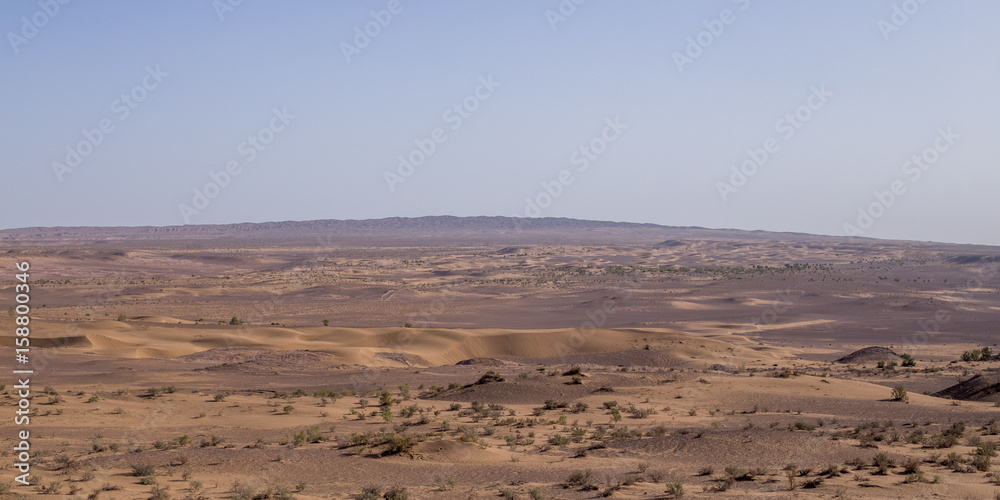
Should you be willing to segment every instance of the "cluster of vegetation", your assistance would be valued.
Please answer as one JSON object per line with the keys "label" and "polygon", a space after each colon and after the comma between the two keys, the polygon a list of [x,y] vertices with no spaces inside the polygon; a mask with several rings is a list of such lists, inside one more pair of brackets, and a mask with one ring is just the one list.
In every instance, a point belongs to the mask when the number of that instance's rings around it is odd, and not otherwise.
{"label": "cluster of vegetation", "polygon": [[370,485],[365,487],[360,494],[355,495],[356,500],[407,500],[410,499],[405,487],[393,487],[383,491],[382,485]]}
{"label": "cluster of vegetation", "polygon": [[696,267],[674,266],[673,265],[652,267],[648,266],[625,266],[619,265],[607,266],[602,269],[606,275],[625,275],[637,272],[644,273],[672,273],[695,274],[708,274],[728,276],[760,274],[772,275],[816,270],[831,271],[833,266],[829,264],[787,263],[780,267],[763,265],[745,266],[714,266]]}
{"label": "cluster of vegetation", "polygon": [[261,489],[257,489],[250,485],[236,480],[232,485],[229,498],[232,500],[254,500],[263,499],[286,500],[292,500],[295,498],[291,489],[284,485],[267,486]]}
{"label": "cluster of vegetation", "polygon": [[394,431],[390,432],[381,431],[377,432],[353,433],[349,436],[338,438],[337,447],[341,449],[357,448],[358,452],[368,449],[374,450],[377,454],[385,456],[409,453],[415,445],[427,438],[426,434],[419,434]]}
{"label": "cluster of vegetation", "polygon": [[962,361],[968,362],[975,361],[987,361],[991,360],[993,356],[993,350],[989,347],[983,347],[964,352],[961,357]]}

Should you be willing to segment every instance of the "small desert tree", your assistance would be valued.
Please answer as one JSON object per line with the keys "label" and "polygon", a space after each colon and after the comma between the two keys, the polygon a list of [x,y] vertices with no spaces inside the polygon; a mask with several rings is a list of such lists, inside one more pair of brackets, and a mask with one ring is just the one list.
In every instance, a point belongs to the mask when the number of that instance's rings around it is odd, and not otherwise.
{"label": "small desert tree", "polygon": [[972,349],[974,350],[964,352],[962,355],[962,360],[966,362],[980,360],[982,352],[981,349]]}

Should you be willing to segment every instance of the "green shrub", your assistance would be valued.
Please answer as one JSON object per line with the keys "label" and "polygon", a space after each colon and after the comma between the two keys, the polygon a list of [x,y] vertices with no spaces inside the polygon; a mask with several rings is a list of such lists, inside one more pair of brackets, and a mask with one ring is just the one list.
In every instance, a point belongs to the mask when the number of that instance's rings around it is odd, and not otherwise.
{"label": "green shrub", "polygon": [[502,382],[506,380],[494,371],[487,371],[476,383],[477,385],[481,385],[494,382]]}
{"label": "green shrub", "polygon": [[145,463],[135,463],[130,466],[132,470],[132,475],[137,477],[141,477],[150,476],[154,474],[155,470],[155,466],[151,464]]}
{"label": "green shrub", "polygon": [[585,490],[589,490],[596,489],[592,469],[576,470],[570,475],[565,484],[570,487],[578,487]]}
{"label": "green shrub", "polygon": [[386,500],[408,500],[408,493],[404,487],[394,487],[385,492],[383,498]]}
{"label": "green shrub", "polygon": [[877,469],[877,475],[886,475],[889,469],[895,466],[895,462],[890,456],[883,452],[884,453],[877,453],[873,459],[873,464]]}
{"label": "green shrub", "polygon": [[369,485],[364,488],[361,493],[355,496],[355,500],[381,500],[382,496],[382,490],[381,486],[377,485]]}
{"label": "green shrub", "polygon": [[684,494],[684,490],[682,482],[671,482],[667,484],[667,488],[666,492],[673,498],[681,498]]}
{"label": "green shrub", "polygon": [[898,385],[893,387],[891,395],[894,401],[908,401],[908,393],[902,385]]}

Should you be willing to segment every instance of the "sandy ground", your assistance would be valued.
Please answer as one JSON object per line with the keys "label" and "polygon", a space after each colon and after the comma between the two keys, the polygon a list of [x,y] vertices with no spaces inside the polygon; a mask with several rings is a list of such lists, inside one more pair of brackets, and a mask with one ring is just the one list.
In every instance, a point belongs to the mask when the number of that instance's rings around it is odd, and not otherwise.
{"label": "sandy ground", "polygon": [[[673,498],[683,489],[684,498],[993,498],[1000,486],[992,471],[992,448],[1000,433],[1000,384],[961,401],[935,395],[940,390],[1000,373],[1000,359],[961,361],[962,352],[993,345],[1000,326],[998,248],[784,237],[668,238],[658,234],[612,242],[606,234],[576,242],[566,233],[551,241],[483,242],[448,239],[316,246],[307,239],[261,243],[221,240],[71,241],[0,238],[6,262],[31,261],[33,389],[31,421],[34,485],[12,489],[30,498],[360,498],[368,485],[381,490],[377,498],[432,498]],[[0,483],[13,487],[13,435],[2,432]],[[13,316],[4,315],[0,367],[7,374],[13,367]],[[866,346],[882,346],[915,359],[912,367],[895,355],[835,361]],[[18,400],[9,375],[0,402],[11,417]],[[13,280],[4,280],[2,297],[13,297]],[[895,386],[908,391],[905,401],[892,399]]]}

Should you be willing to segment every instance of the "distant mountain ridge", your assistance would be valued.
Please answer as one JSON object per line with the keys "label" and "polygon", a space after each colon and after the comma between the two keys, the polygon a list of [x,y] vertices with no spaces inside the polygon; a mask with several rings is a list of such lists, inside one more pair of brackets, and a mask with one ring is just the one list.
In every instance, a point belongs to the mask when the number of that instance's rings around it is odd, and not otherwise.
{"label": "distant mountain ridge", "polygon": [[567,218],[524,218],[497,216],[424,216],[353,220],[321,220],[205,225],[118,227],[34,227],[0,230],[0,245],[85,242],[196,240],[205,242],[216,240],[280,242],[314,242],[321,239],[347,244],[484,244],[500,243],[521,244],[627,244],[671,246],[706,240],[779,241],[802,244],[860,244],[893,245],[905,243],[909,245],[946,245],[815,235],[797,233],[668,226],[649,223],[598,221]]}

